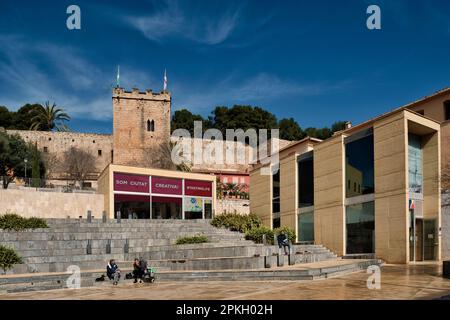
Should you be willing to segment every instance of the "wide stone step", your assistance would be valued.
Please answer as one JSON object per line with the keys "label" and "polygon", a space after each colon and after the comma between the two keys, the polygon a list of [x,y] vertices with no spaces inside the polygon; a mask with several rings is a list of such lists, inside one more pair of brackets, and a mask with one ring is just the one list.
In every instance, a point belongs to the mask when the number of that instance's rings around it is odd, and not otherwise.
{"label": "wide stone step", "polygon": [[[70,266],[75,265],[82,270],[98,269],[104,267],[107,263],[108,259],[114,258],[118,262],[119,266],[131,266],[134,258],[143,257],[148,260],[149,265],[160,268],[174,270],[185,270],[238,269],[247,269],[264,268],[264,256],[257,252],[252,255],[247,255],[239,256],[236,251],[235,255],[225,256],[181,258],[161,259],[149,253],[127,254],[87,256],[57,257],[27,258],[26,264],[16,266],[10,273],[43,272],[63,272]],[[294,260],[296,264],[305,263],[309,263],[337,259],[330,254],[309,254],[307,255],[294,255]],[[272,256],[272,265],[276,265],[276,257]],[[282,257],[286,260],[285,264],[287,264],[287,256]]]}
{"label": "wide stone step", "polygon": [[[246,270],[207,270],[167,271],[161,270],[156,272],[156,281],[263,281],[280,281],[287,280],[292,281],[313,280],[338,276],[367,269],[368,266],[375,265],[381,265],[382,261],[375,259],[367,260],[347,260],[344,264],[342,260],[324,265],[320,263],[315,264],[313,263],[303,267],[289,267],[268,269]],[[67,280],[70,274],[64,273],[41,274],[5,276],[0,276],[0,293],[6,293],[67,288]],[[81,287],[100,286],[112,286],[111,282],[107,280],[103,282],[95,282],[95,279],[105,273],[103,269],[81,272]],[[121,280],[118,286],[128,285],[132,286],[132,280]],[[123,274],[131,271],[131,269],[122,268]]]}

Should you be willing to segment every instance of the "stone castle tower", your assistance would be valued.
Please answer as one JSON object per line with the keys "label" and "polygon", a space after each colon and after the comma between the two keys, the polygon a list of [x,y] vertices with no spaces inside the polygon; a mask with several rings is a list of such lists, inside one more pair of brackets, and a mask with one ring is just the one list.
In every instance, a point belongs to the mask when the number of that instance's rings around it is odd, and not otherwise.
{"label": "stone castle tower", "polygon": [[168,142],[170,138],[171,97],[169,92],[154,93],[150,90],[142,92],[135,88],[130,92],[126,91],[122,88],[117,87],[113,89],[113,93],[112,97],[113,103],[113,163],[124,165],[142,165],[148,163],[151,152],[157,146]]}

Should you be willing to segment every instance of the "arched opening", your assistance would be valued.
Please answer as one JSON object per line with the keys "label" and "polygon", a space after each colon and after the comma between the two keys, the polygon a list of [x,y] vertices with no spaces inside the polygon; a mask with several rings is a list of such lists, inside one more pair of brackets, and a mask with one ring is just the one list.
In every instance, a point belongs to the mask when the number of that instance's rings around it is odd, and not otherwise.
{"label": "arched opening", "polygon": [[154,132],[155,130],[155,125],[154,120],[151,120],[150,125],[150,131]]}
{"label": "arched opening", "polygon": [[150,120],[147,120],[147,131],[151,131],[151,124]]}

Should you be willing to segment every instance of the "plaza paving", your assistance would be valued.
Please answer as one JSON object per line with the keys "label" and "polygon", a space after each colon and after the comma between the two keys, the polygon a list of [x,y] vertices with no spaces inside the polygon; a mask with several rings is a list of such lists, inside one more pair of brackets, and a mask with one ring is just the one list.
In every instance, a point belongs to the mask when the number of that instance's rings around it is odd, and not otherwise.
{"label": "plaza paving", "polygon": [[382,266],[381,279],[381,289],[368,290],[366,283],[369,276],[365,271],[334,278],[311,281],[282,281],[248,282],[161,282],[153,284],[133,284],[129,282],[124,282],[115,287],[105,282],[100,286],[75,290],[59,290],[8,294],[0,295],[0,299],[61,299],[84,300],[127,299],[194,299],[205,300],[238,299],[344,299],[432,299],[450,294],[450,279],[441,278],[441,267],[437,264],[419,264],[410,266],[390,265]]}

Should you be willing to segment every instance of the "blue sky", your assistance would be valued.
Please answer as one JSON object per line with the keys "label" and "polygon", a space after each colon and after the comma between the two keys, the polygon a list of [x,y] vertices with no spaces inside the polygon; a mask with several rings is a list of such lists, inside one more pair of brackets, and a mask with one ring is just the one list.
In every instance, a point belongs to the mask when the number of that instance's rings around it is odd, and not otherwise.
{"label": "blue sky", "polygon": [[[121,85],[127,89],[136,86],[142,90],[148,88],[158,91],[162,89],[164,68],[166,68],[173,101],[172,111],[185,108],[206,117],[216,105],[250,104],[268,109],[279,118],[294,117],[302,127],[328,125],[337,120],[347,120],[358,123],[450,85],[450,3],[446,1],[365,1],[361,0],[325,1],[231,1],[165,1],[100,1],[62,0],[20,1],[0,0],[0,104],[14,110],[26,103],[54,101],[72,115],[71,128],[77,131],[107,133],[112,131],[111,88],[114,84],[117,65],[121,67]],[[366,28],[366,9],[371,3],[381,6],[382,30],[371,31]],[[66,7],[75,3],[81,7],[81,30],[67,30],[66,25]]]}

